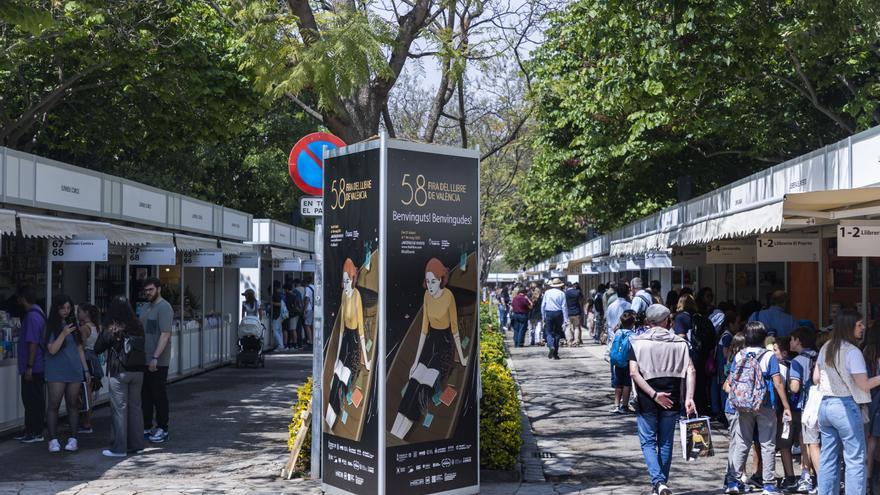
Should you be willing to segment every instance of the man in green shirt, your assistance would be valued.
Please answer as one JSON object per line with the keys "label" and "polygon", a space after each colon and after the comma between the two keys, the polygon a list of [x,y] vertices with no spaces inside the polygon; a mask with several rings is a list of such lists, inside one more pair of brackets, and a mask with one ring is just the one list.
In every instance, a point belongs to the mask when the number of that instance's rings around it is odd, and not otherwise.
{"label": "man in green shirt", "polygon": [[[139,318],[144,329],[147,366],[142,389],[142,404],[144,420],[144,436],[153,443],[161,443],[168,439],[169,405],[166,384],[171,352],[171,337],[173,317],[173,310],[170,304],[161,297],[161,282],[156,278],[149,278],[144,281],[144,292],[149,303],[143,310]],[[155,410],[155,428],[153,419]]]}

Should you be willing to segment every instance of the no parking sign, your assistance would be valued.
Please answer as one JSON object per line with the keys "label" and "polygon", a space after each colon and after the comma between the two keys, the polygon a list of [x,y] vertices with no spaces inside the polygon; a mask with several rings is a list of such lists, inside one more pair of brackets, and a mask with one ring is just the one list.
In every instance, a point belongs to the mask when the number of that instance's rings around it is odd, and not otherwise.
{"label": "no parking sign", "polygon": [[292,149],[288,159],[289,174],[297,186],[306,194],[312,196],[321,196],[323,183],[323,148],[333,149],[345,146],[344,142],[332,134],[321,132],[316,132],[308,135],[299,140]]}

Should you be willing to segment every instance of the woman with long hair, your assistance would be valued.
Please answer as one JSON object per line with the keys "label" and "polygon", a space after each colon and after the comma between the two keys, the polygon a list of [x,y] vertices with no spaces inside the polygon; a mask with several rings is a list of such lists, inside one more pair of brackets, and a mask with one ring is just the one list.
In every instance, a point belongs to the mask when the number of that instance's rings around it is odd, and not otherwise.
{"label": "woman with long hair", "polygon": [[341,319],[341,332],[338,338],[337,357],[329,393],[329,402],[325,417],[326,424],[332,429],[342,412],[342,406],[352,384],[356,382],[361,363],[369,371],[371,367],[366,347],[363,304],[360,293],[356,287],[357,277],[357,270],[351,258],[347,258],[343,264],[342,279],[341,284],[343,288],[339,312]]}
{"label": "woman with long hair", "polygon": [[818,482],[818,492],[824,494],[838,493],[840,483],[839,469],[841,453],[845,462],[845,482],[847,495],[864,495],[866,491],[866,442],[861,405],[871,403],[871,389],[880,386],[880,375],[869,379],[864,357],[858,346],[865,333],[865,326],[862,316],[854,310],[846,309],[839,312],[834,320],[830,340],[820,349],[813,378],[823,396],[819,411],[819,423],[821,439],[820,464]]}
{"label": "woman with long hair", "polygon": [[100,319],[97,307],[90,304],[83,303],[77,307],[77,318],[84,345],[84,349],[88,371],[92,378],[90,389],[86,391],[90,396],[89,407],[81,413],[79,433],[93,433],[91,418],[91,411],[93,403],[97,398],[97,393],[100,389],[103,376],[101,364],[95,349],[95,345],[100,332],[99,323]]}
{"label": "woman with long hair", "polygon": [[146,369],[146,356],[144,352],[144,329],[135,315],[129,302],[125,297],[117,296],[111,302],[106,314],[107,328],[101,334],[95,345],[96,352],[107,352],[107,374],[109,381],[112,423],[111,422],[112,442],[111,448],[103,451],[103,455],[109,457],[125,457],[129,453],[142,451],[144,447],[143,418],[141,403],[141,390]]}
{"label": "woman with long hair", "polygon": [[61,448],[58,438],[58,423],[60,406],[63,398],[67,407],[70,435],[64,449],[71,452],[79,450],[77,439],[81,388],[83,380],[90,384],[82,334],[78,328],[72,300],[67,295],[58,295],[53,299],[54,303],[48,318],[46,334],[46,347],[47,351],[45,367],[45,373],[48,389],[47,427],[50,439],[48,447],[49,452],[59,452]]}
{"label": "woman with long hair", "polygon": [[426,265],[423,286],[426,290],[423,301],[421,329],[416,357],[409,372],[409,380],[391,431],[394,436],[403,439],[414,424],[420,420],[426,411],[427,405],[435,392],[435,383],[441,389],[453,366],[454,352],[458,354],[460,365],[466,368],[468,361],[463,352],[459,330],[456,302],[452,292],[446,287],[449,279],[449,271],[438,258],[431,258]]}

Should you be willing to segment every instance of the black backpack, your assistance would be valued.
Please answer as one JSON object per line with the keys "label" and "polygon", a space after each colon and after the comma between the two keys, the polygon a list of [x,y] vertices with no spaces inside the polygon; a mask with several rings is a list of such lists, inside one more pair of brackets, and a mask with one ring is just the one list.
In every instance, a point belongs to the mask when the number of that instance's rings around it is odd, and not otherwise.
{"label": "black backpack", "polygon": [[288,307],[288,311],[291,316],[302,316],[304,313],[304,308],[302,295],[298,291],[294,289],[286,299]]}
{"label": "black backpack", "polygon": [[698,356],[708,356],[715,345],[716,340],[715,335],[715,328],[711,321],[705,316],[698,313],[691,314],[692,322],[692,327],[690,339],[691,350]]}

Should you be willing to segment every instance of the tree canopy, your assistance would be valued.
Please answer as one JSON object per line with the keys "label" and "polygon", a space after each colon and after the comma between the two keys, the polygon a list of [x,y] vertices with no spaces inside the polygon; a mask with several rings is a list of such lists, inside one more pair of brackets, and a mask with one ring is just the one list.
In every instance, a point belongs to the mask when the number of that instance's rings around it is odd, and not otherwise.
{"label": "tree canopy", "polygon": [[287,222],[299,196],[287,176],[286,155],[296,138],[318,127],[292,102],[267,102],[254,87],[254,73],[241,68],[243,57],[237,34],[208,3],[179,0],[66,1],[16,0],[0,3],[0,144],[132,179]]}
{"label": "tree canopy", "polygon": [[880,4],[860,0],[784,2],[757,2],[741,0],[672,1],[578,0],[552,15],[544,40],[529,68],[534,82],[532,95],[539,124],[535,161],[523,182],[518,213],[505,229],[505,257],[516,263],[536,261],[584,241],[588,227],[608,230],[675,202],[679,177],[689,178],[698,194],[880,123]]}

